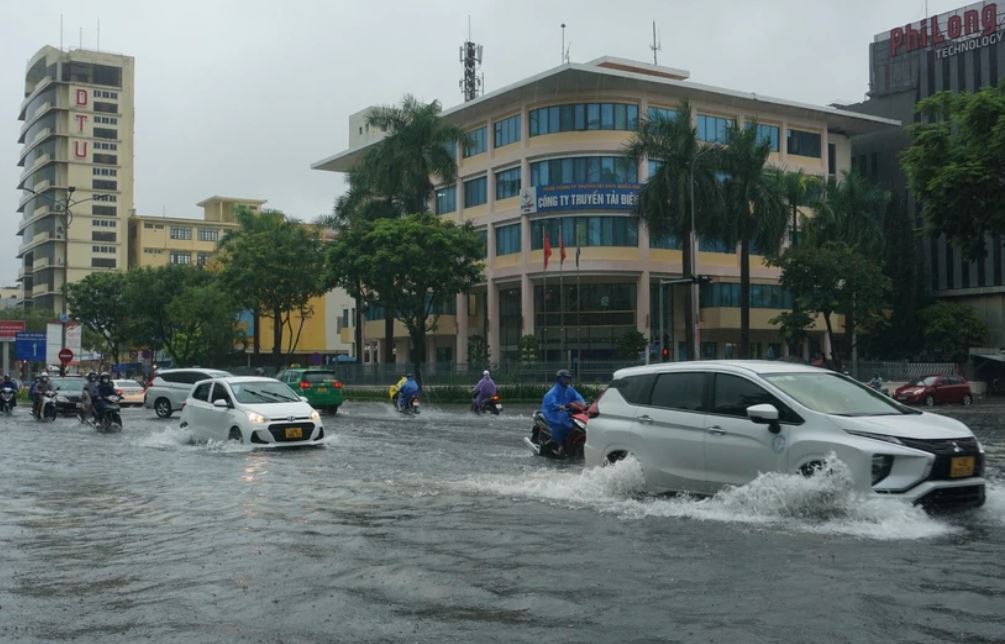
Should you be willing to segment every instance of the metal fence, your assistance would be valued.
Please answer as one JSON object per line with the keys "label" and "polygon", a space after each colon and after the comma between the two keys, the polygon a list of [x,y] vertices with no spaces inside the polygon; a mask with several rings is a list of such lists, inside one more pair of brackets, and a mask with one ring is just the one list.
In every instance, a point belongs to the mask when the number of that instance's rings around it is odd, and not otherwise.
{"label": "metal fence", "polygon": [[[562,363],[540,363],[528,364],[512,363],[493,366],[489,369],[496,384],[546,384],[554,381],[556,370],[567,368],[573,373],[575,382],[583,384],[608,384],[617,369],[636,365],[641,363],[626,361],[585,361],[578,364],[569,365]],[[329,366],[347,386],[370,386],[391,384],[412,368],[407,365],[338,363]],[[442,385],[471,386],[481,378],[484,369],[474,364],[423,364],[422,378],[425,385]]]}
{"label": "metal fence", "polygon": [[852,374],[857,380],[866,381],[870,380],[874,374],[879,374],[884,381],[904,382],[911,381],[929,375],[943,375],[956,374],[960,371],[955,363],[915,363],[903,361],[858,361],[856,373]]}

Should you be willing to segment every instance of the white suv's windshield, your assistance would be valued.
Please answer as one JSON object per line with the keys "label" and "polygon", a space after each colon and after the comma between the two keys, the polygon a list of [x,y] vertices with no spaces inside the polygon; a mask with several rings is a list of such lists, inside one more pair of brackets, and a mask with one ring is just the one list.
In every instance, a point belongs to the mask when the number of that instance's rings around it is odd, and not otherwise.
{"label": "white suv's windshield", "polygon": [[280,382],[260,381],[250,381],[252,382],[231,383],[230,387],[238,402],[249,404],[279,403],[298,402],[299,398],[288,386]]}
{"label": "white suv's windshield", "polygon": [[763,374],[763,378],[809,409],[822,413],[846,416],[897,415],[914,413],[881,394],[834,373],[778,373],[776,374]]}

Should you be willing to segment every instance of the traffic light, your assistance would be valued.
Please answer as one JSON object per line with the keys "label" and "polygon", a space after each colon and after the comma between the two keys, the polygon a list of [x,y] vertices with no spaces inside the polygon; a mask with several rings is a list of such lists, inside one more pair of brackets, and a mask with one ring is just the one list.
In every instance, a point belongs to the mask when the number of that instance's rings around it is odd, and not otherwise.
{"label": "traffic light", "polygon": [[661,357],[664,362],[669,360],[670,356],[670,351],[669,347],[664,347],[661,352]]}

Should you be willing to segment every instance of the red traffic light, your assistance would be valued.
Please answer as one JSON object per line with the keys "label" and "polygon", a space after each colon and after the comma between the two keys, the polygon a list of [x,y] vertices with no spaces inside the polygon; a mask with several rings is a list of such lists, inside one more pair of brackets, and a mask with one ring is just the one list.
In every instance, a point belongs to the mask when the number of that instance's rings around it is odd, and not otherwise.
{"label": "red traffic light", "polygon": [[668,347],[664,347],[661,352],[661,356],[664,361],[669,360],[670,355],[670,351]]}

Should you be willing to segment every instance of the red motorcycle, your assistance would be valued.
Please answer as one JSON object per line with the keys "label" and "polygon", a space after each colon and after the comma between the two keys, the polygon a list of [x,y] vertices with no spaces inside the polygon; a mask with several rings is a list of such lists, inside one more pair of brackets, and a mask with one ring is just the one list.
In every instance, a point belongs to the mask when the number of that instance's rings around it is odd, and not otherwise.
{"label": "red motorcycle", "polygon": [[583,451],[586,438],[586,430],[588,422],[587,405],[579,402],[572,402],[568,406],[573,426],[569,431],[561,448],[552,440],[550,427],[541,410],[535,411],[533,418],[534,422],[530,438],[524,437],[524,442],[535,454],[557,460],[583,460],[584,455]]}

